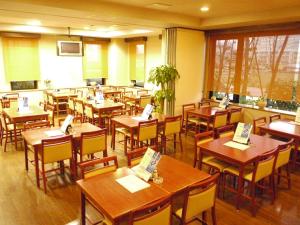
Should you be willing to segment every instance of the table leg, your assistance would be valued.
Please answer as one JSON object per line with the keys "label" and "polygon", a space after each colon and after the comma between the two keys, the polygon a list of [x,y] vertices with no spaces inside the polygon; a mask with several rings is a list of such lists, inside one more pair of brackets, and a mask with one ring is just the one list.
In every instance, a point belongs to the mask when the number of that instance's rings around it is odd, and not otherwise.
{"label": "table leg", "polygon": [[[203,155],[200,147],[199,154],[199,158],[198,161],[199,159],[198,165],[198,167],[201,171],[202,167],[202,161]],[[196,151],[195,150],[194,161],[194,169],[196,167],[198,154],[198,147]]]}
{"label": "table leg", "polygon": [[36,180],[38,188],[40,188],[39,175],[39,169],[38,154],[38,148],[36,145],[34,148],[34,156],[35,166]]}
{"label": "table leg", "polygon": [[241,197],[243,193],[243,180],[244,166],[240,166],[238,181],[238,191],[236,201],[236,209],[239,210],[240,208],[240,203]]}
{"label": "table leg", "polygon": [[131,141],[130,145],[130,149],[132,152],[134,145],[134,130],[132,129],[130,129],[130,143]]}
{"label": "table leg", "polygon": [[86,204],[85,206],[86,199],[85,195],[82,191],[81,194],[81,225],[85,225],[86,223],[85,215],[86,213]]}
{"label": "table leg", "polygon": [[115,149],[115,132],[116,134],[115,129],[115,123],[116,122],[112,121],[112,133],[111,146],[114,151]]}
{"label": "table leg", "polygon": [[295,139],[294,146],[295,147],[292,161],[292,170],[294,171],[296,168],[297,155],[299,146],[299,140],[297,139]]}
{"label": "table leg", "polygon": [[24,140],[24,147],[25,161],[25,166],[27,172],[28,170],[28,148],[25,138]]}
{"label": "table leg", "polygon": [[185,127],[185,135],[187,135],[187,129],[188,123],[189,113],[187,112],[186,120]]}

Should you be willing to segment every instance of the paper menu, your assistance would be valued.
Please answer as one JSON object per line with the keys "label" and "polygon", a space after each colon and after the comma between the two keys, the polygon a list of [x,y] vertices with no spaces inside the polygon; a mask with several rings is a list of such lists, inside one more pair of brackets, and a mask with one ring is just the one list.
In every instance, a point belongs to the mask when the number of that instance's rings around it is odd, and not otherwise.
{"label": "paper menu", "polygon": [[66,133],[68,127],[72,122],[74,117],[72,115],[68,115],[64,121],[61,127],[62,128],[60,128],[63,133]]}
{"label": "paper menu", "polygon": [[18,106],[19,112],[28,112],[29,110],[29,101],[28,97],[22,97],[18,99]]}
{"label": "paper menu", "polygon": [[143,189],[150,187],[150,184],[142,180],[136,176],[134,175],[129,175],[118,179],[116,179],[116,183],[117,182],[122,186],[129,191],[129,192],[134,193]]}
{"label": "paper menu", "polygon": [[223,109],[227,109],[225,108],[227,107],[229,103],[229,99],[225,96],[225,98],[224,96],[220,103],[218,107]]}
{"label": "paper menu", "polygon": [[295,122],[300,123],[300,107],[298,107],[297,110],[295,120]]}
{"label": "paper menu", "polygon": [[50,131],[45,131],[45,133],[48,137],[52,137],[59,136],[65,134],[60,130],[48,130]]}
{"label": "paper menu", "polygon": [[224,145],[232,148],[238,149],[242,151],[243,151],[249,148],[251,146],[247,145],[238,143],[233,141],[229,141],[229,142],[224,143]]}
{"label": "paper menu", "polygon": [[148,148],[141,161],[138,165],[132,168],[136,175],[146,181],[148,181],[151,177],[154,170],[155,170],[158,163],[161,157],[160,153],[155,151],[150,148]]}
{"label": "paper menu", "polygon": [[143,111],[143,112],[141,117],[145,119],[145,120],[149,119],[150,116],[153,110],[153,105],[149,104],[147,104]]}
{"label": "paper menu", "polygon": [[251,124],[239,123],[238,123],[233,139],[233,141],[244,144],[247,144],[250,137],[251,132],[252,128],[252,126]]}

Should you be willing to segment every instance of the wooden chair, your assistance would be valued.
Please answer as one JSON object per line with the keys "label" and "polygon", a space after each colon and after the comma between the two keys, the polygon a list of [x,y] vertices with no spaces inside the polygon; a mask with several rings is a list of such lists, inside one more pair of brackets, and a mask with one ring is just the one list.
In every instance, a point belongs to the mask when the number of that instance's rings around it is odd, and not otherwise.
{"label": "wooden chair", "polygon": [[[287,179],[288,185],[288,189],[292,188],[291,187],[290,167],[289,163],[290,157],[291,152],[294,141],[294,139],[291,139],[291,140],[284,144],[278,146],[278,154],[275,166],[275,172],[277,176],[277,185],[279,185],[282,177]],[[286,175],[284,175],[282,174],[282,170],[285,166],[286,171]]]}
{"label": "wooden chair", "polygon": [[147,104],[151,104],[152,102],[152,96],[150,95],[142,95],[144,96],[140,96],[139,102],[136,106],[135,104],[135,113],[137,114],[138,112],[142,112],[146,106]]}
{"label": "wooden chair", "polygon": [[178,116],[170,117],[166,117],[164,123],[164,127],[162,132],[160,133],[162,142],[163,152],[167,153],[167,140],[168,142],[167,136],[173,136],[174,152],[176,151],[176,138],[178,133],[181,152],[183,151],[181,133],[181,124],[182,116],[180,115]]}
{"label": "wooden chair", "polygon": [[237,125],[241,120],[242,112],[242,108],[238,107],[240,108],[229,108],[228,123],[228,124],[233,125],[236,127]]}
{"label": "wooden chair", "polygon": [[[136,142],[135,148],[143,147],[145,144],[148,145],[150,140],[150,145],[154,145],[157,150],[158,136],[158,121],[157,119],[153,119],[155,120],[141,121],[139,122],[137,132],[134,136],[134,140],[130,140]],[[124,144],[125,146],[126,151],[125,154],[127,154],[127,140],[130,139],[130,134],[128,133],[126,133],[126,140]]]}
{"label": "wooden chair", "polygon": [[[67,104],[67,102],[62,102],[57,100],[57,98],[56,100],[52,94],[48,94],[48,100],[50,105],[53,106],[54,106],[54,108],[56,112],[58,118],[60,112],[64,112],[66,111],[65,108]],[[64,109],[61,108],[64,107]]]}
{"label": "wooden chair", "polygon": [[253,133],[258,135],[262,135],[261,134],[259,126],[263,126],[267,124],[267,120],[266,117],[260,117],[258,118],[253,120]]}
{"label": "wooden chair", "polygon": [[[118,165],[117,156],[109,156],[111,157],[107,157],[100,159],[95,159],[88,161],[83,162],[79,164],[80,169],[81,173],[81,178],[84,179],[95,176],[96,175],[103,174],[116,171],[118,167]],[[101,219],[96,221],[92,221],[92,220],[88,214],[88,212],[86,212],[85,218],[92,224],[112,224],[112,222],[101,212],[99,208],[94,205],[92,201],[91,202],[87,196],[86,200],[90,205],[96,209],[96,211],[100,213]]]}
{"label": "wooden chair", "polygon": [[48,114],[48,121],[49,121],[51,126],[55,126],[54,114],[54,110],[55,110],[53,105],[48,105],[50,104],[46,105],[46,111]]}
{"label": "wooden chair", "polygon": [[[217,111],[214,116],[213,122],[208,124],[209,128],[209,130],[213,130],[215,133],[215,138],[216,136],[216,129],[218,129],[227,125],[228,117],[228,112],[227,110],[223,110],[221,111]],[[207,123],[202,122],[201,125],[204,126],[206,125],[207,127]]]}
{"label": "wooden chair", "polygon": [[272,114],[269,118],[271,124],[273,121],[280,120],[281,119],[281,115],[279,114]]}
{"label": "wooden chair", "polygon": [[41,121],[30,121],[25,123],[24,126],[24,131],[27,130],[31,129],[35,129],[45,127],[49,127],[51,126],[50,121],[47,121],[43,120]]}
{"label": "wooden chair", "polygon": [[96,113],[94,113],[93,106],[94,105],[90,104],[85,103],[84,106],[84,113],[89,123],[94,124],[94,125],[99,124],[99,115]]}
{"label": "wooden chair", "polygon": [[210,106],[211,104],[210,100],[200,100],[202,101],[198,102],[198,108],[205,106]]}
{"label": "wooden chair", "polygon": [[216,129],[216,138],[231,137],[233,137],[235,132],[235,126],[233,125],[227,125]]}
{"label": "wooden chair", "polygon": [[68,104],[67,113],[71,115],[75,115],[75,98],[70,97],[68,100]]}
{"label": "wooden chair", "polygon": [[[250,200],[252,208],[252,215],[255,216],[256,214],[256,210],[257,206],[256,201],[256,187],[266,190],[266,189],[270,192],[272,203],[274,202],[275,198],[275,191],[274,174],[276,161],[278,153],[278,148],[273,149],[275,150],[270,151],[259,156],[257,160],[255,161],[254,165],[249,165],[244,168],[244,177],[243,175],[244,184],[243,189],[249,186],[249,195],[243,195],[246,199]],[[237,193],[237,191],[234,187],[226,186],[226,177],[229,176],[237,177],[238,179],[239,173],[239,168],[235,166],[231,166],[224,169],[223,174],[224,178],[223,181],[223,190],[227,189],[232,192]],[[269,180],[268,185],[263,182],[267,177]],[[248,182],[250,184],[247,186],[245,185],[245,182]]]}
{"label": "wooden chair", "polygon": [[[200,149],[199,147],[200,145],[214,140],[214,135],[213,131],[206,131],[208,132],[204,132],[196,134],[195,136],[194,155],[194,162],[193,166],[196,167],[199,160],[199,153]],[[209,156],[203,156],[202,161],[205,162],[214,158],[215,157]]]}
{"label": "wooden chair", "polygon": [[3,113],[0,115],[1,125],[1,136],[0,134],[1,140],[1,147],[2,145],[3,139],[5,139],[4,146],[4,152],[6,152],[7,144],[8,143],[13,143],[14,139],[17,139],[17,141],[22,141],[21,132],[23,128],[23,125],[16,124],[16,137],[14,134],[14,125],[9,123],[9,121],[5,113]]}
{"label": "wooden chair", "polygon": [[84,104],[82,100],[75,99],[75,113],[76,117],[80,117],[81,118],[81,122],[84,122],[85,117],[84,108]]}
{"label": "wooden chair", "polygon": [[187,120],[187,112],[192,110],[196,109],[196,107],[195,103],[189,103],[191,104],[186,104],[182,105],[182,112],[183,118],[182,123],[182,127],[185,131],[185,134],[187,134],[189,127],[192,126],[194,127],[196,132],[197,132],[200,126],[201,120],[197,118],[189,116],[188,121]]}
{"label": "wooden chair", "polygon": [[171,200],[169,196],[167,196],[142,207],[136,210],[132,211],[129,218],[129,225],[171,225],[172,223],[172,209]]}
{"label": "wooden chair", "polygon": [[[72,161],[73,157],[72,148],[73,150],[72,138],[71,134],[66,136],[53,138],[45,139],[42,140],[42,147],[40,151],[38,153],[39,160],[41,163],[41,168],[40,172],[42,175],[44,190],[45,194],[47,191],[46,183],[47,183],[46,173],[60,169],[61,173],[64,173],[64,165],[63,161],[69,159],[70,161],[71,172],[73,175],[74,168],[72,168],[74,164]],[[60,162],[60,168],[57,169],[57,168],[46,171],[45,169],[45,165],[54,163],[56,162]]]}
{"label": "wooden chair", "polygon": [[84,156],[91,156],[91,160],[95,157],[94,154],[100,152],[104,153],[103,154],[103,158],[107,156],[107,129],[103,129],[98,131],[85,132],[81,133],[80,144],[79,152],[78,153],[80,157],[80,162],[84,162]]}
{"label": "wooden chair", "polygon": [[[219,174],[217,173],[201,182],[192,185],[187,188],[184,193],[184,200],[183,207],[174,212],[173,215],[180,220],[180,224],[183,225],[188,224],[196,220],[203,224],[207,224],[206,217],[206,213],[210,208],[211,210],[212,224],[215,225],[217,224],[215,208],[215,203],[217,186]],[[199,215],[202,215],[202,220],[199,219]]]}

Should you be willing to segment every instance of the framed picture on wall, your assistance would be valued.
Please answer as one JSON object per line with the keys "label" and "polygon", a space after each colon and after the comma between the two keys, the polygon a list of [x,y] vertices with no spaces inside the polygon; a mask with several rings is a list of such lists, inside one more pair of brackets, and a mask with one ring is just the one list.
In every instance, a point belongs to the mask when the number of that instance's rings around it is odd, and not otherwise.
{"label": "framed picture on wall", "polygon": [[82,43],[81,41],[57,41],[57,52],[58,56],[83,56]]}

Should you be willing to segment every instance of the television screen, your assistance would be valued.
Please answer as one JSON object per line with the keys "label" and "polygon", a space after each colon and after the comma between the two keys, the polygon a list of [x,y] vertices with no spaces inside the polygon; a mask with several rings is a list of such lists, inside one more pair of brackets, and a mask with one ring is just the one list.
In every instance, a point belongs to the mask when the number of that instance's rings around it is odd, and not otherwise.
{"label": "television screen", "polygon": [[58,41],[57,45],[58,51],[58,55],[61,56],[82,56],[82,42],[80,41]]}

